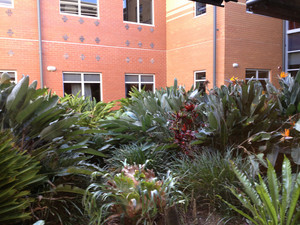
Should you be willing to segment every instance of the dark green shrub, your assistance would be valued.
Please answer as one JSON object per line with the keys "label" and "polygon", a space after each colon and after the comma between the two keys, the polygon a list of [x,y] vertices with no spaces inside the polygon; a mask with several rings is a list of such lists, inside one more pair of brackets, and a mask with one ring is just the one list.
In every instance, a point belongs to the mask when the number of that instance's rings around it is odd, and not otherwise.
{"label": "dark green shrub", "polygon": [[15,147],[11,135],[8,131],[0,131],[0,224],[12,224],[27,219],[31,218],[29,208],[30,204],[35,200],[31,190],[32,186],[42,182],[46,179],[46,177],[38,174],[40,169],[39,162],[34,159],[24,152],[22,152]]}

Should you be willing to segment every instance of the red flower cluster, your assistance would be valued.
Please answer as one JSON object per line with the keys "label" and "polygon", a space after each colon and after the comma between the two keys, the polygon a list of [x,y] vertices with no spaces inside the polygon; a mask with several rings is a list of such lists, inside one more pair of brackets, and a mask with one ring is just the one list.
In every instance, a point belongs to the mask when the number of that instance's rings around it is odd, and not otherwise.
{"label": "red flower cluster", "polygon": [[[200,124],[196,124],[196,120],[198,116],[197,111],[196,113],[196,108],[195,104],[191,103],[186,103],[182,109],[178,112],[172,115],[173,119],[171,122],[170,130],[172,130],[174,134],[174,142],[179,145],[181,149],[185,154],[190,155],[191,155],[192,149],[191,144],[190,146],[191,141],[192,141],[196,139],[195,135],[197,132],[197,127]],[[203,125],[202,123],[201,126]]]}

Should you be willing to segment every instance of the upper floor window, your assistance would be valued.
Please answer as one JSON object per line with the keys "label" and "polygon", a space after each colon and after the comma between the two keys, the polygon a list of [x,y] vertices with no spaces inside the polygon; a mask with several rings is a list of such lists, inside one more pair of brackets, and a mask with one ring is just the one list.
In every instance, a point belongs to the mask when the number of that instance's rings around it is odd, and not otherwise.
{"label": "upper floor window", "polygon": [[63,77],[64,93],[76,95],[79,91],[80,92],[79,96],[83,95],[85,97],[95,98],[97,102],[102,100],[101,91],[101,74],[99,73],[91,73],[63,72]]}
{"label": "upper floor window", "polygon": [[135,88],[140,91],[142,90],[149,91],[154,91],[154,75],[150,74],[126,74],[125,77],[125,87],[126,97],[130,97],[129,92],[134,88]]}
{"label": "upper floor window", "polygon": [[125,21],[138,23],[149,24],[153,24],[153,0],[123,0],[123,20]]}
{"label": "upper floor window", "polygon": [[17,83],[17,72],[16,71],[4,70],[0,70],[0,78],[3,73],[7,73],[10,77],[11,82],[16,83]]}
{"label": "upper floor window", "polygon": [[13,0],[0,0],[0,7],[13,7]]}
{"label": "upper floor window", "polygon": [[60,0],[60,12],[64,13],[77,15],[82,16],[94,17],[98,17],[98,0]]}
{"label": "upper floor window", "polygon": [[246,74],[245,78],[246,82],[251,79],[255,80],[260,81],[263,87],[265,88],[266,86],[266,79],[269,80],[269,70],[252,69],[246,69]]}
{"label": "upper floor window", "polygon": [[206,71],[195,71],[194,74],[194,87],[198,88],[199,91],[205,92],[206,90]]}
{"label": "upper floor window", "polygon": [[204,3],[196,2],[196,13],[195,11],[196,16],[198,16],[206,13],[206,4]]}
{"label": "upper floor window", "polygon": [[296,29],[300,28],[300,23],[298,22],[289,21],[288,24],[288,28],[289,30]]}

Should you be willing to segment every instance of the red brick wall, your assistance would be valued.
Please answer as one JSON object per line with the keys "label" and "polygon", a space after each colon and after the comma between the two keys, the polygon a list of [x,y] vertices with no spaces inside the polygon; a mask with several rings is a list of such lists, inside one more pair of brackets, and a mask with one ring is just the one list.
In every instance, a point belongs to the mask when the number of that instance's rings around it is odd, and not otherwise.
{"label": "red brick wall", "polygon": [[[227,82],[233,76],[239,77],[239,79],[245,79],[245,71],[247,68],[252,69],[267,69],[271,71],[271,80],[277,85],[277,80],[278,67],[282,66],[282,21],[277,19],[246,13],[245,0],[240,1],[239,3],[224,3],[226,8],[217,7],[217,51],[216,74],[216,81],[217,87]],[[185,0],[175,3],[170,0],[167,3],[167,84],[172,86],[174,78],[178,79],[180,84],[184,84],[188,88],[193,84],[194,80],[193,71],[198,70],[206,70],[206,75],[207,79],[210,83],[209,88],[211,88],[213,83],[213,6],[207,5],[207,13],[196,18],[194,15],[195,9],[195,3]],[[233,68],[232,63],[239,63],[239,68]]]}
{"label": "red brick wall", "polygon": [[[155,75],[155,88],[166,86],[166,24],[165,20],[166,2],[154,0],[154,26],[128,23],[129,29],[124,28],[127,23],[123,22],[123,5],[121,0],[101,0],[99,7],[100,18],[92,18],[61,14],[59,8],[59,0],[41,0],[41,8],[44,84],[61,96],[63,93],[62,72],[102,72],[103,101],[108,101],[125,97],[125,73],[149,73]],[[28,74],[32,80],[36,79],[40,82],[39,71],[37,9],[35,0],[14,0],[14,7],[10,10],[14,13],[10,16],[5,12],[9,9],[0,7],[0,70],[17,70],[20,79],[21,74]],[[58,69],[54,72],[47,72],[47,66],[54,66]],[[15,33],[10,38],[7,33],[9,28]],[[69,18],[65,23],[62,19],[63,15]],[[95,43],[96,36],[101,40],[99,44]],[[10,50],[14,52],[13,56],[7,55]],[[83,42],[79,41],[80,36],[85,37]],[[67,42],[63,38],[64,34],[68,36]],[[63,58],[65,53],[69,55],[68,59]],[[100,61],[95,60],[97,55],[101,57]],[[127,40],[131,43],[129,47],[125,44]],[[80,57],[83,53],[85,57],[84,61]],[[98,26],[94,25],[96,21],[100,22]],[[125,61],[128,56],[131,62]],[[79,23],[80,18],[85,22]],[[139,25],[143,30],[138,30]],[[141,57],[142,62],[138,62]],[[137,45],[141,42],[142,46]],[[149,46],[153,43],[154,47]]]}
{"label": "red brick wall", "polygon": [[[233,76],[237,76],[241,79],[245,79],[245,69],[266,69],[270,70],[270,77],[272,82],[277,85],[277,74],[280,73],[277,68],[282,66],[282,41],[283,31],[282,29],[283,25],[281,20],[259,15],[251,14],[246,12],[245,0],[237,4],[235,3],[227,3],[225,7],[226,14],[225,27],[226,42],[225,45],[225,79],[229,79]],[[239,63],[239,68],[233,68],[232,63]]]}
{"label": "red brick wall", "polygon": [[[103,101],[109,101],[125,97],[125,73],[146,73],[155,74],[155,88],[166,86],[166,56],[165,52],[166,46],[165,6],[164,2],[155,0],[154,5],[154,26],[143,25],[128,23],[129,29],[124,28],[127,23],[123,22],[123,8],[122,1],[116,0],[100,0],[100,19],[68,15],[64,15],[68,18],[67,23],[62,20],[63,15],[59,11],[59,0],[42,0],[43,50],[45,78],[45,85],[54,89],[60,96],[63,93],[62,72],[102,72]],[[46,66],[55,66],[58,70],[54,72],[46,71]],[[95,43],[96,36],[101,40],[99,44]],[[80,35],[86,39],[82,42],[79,40]],[[69,37],[66,42],[63,38],[64,34]],[[85,21],[81,24],[78,22],[81,17]],[[95,59],[98,54],[102,58],[98,61]],[[96,21],[100,21],[98,27],[93,23]],[[65,53],[69,55],[68,59],[63,58]],[[79,57],[83,54],[85,57],[84,61]],[[125,44],[127,40],[130,42],[129,47]],[[128,64],[126,61],[127,57],[131,60]],[[142,42],[142,48],[137,44]],[[154,43],[153,49],[149,44]],[[143,30],[138,30],[139,25]],[[142,62],[138,62],[141,57]]]}
{"label": "red brick wall", "polygon": [[[37,14],[36,1],[14,0],[14,8],[8,8],[0,7],[0,70],[16,70],[18,75],[18,80],[21,79],[22,75],[30,75],[31,80],[39,80],[39,66],[38,43]],[[13,33],[10,37],[7,30],[11,30]],[[12,14],[9,17],[9,10]],[[10,51],[12,54],[8,54]]]}

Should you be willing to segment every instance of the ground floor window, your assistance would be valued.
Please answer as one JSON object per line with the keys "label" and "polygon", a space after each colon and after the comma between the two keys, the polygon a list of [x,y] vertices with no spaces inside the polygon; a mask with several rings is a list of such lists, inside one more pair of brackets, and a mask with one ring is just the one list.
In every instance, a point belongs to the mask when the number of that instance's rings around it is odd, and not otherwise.
{"label": "ground floor window", "polygon": [[0,77],[3,73],[7,73],[10,77],[11,82],[17,83],[17,72],[16,71],[8,70],[0,70]]}
{"label": "ground floor window", "polygon": [[0,7],[12,7],[13,5],[13,0],[0,0]]}
{"label": "ground floor window", "polygon": [[250,80],[251,79],[260,81],[263,87],[265,88],[266,86],[266,80],[269,80],[269,76],[270,72],[269,70],[253,69],[246,69],[246,73],[245,78],[246,82]]}
{"label": "ground floor window", "polygon": [[205,92],[206,90],[206,71],[195,71],[194,74],[194,87],[198,88],[199,91]]}
{"label": "ground floor window", "polygon": [[101,75],[100,73],[96,73],[70,72],[64,72],[63,75],[63,79],[64,93],[76,95],[79,91],[80,92],[79,96],[83,95],[85,97],[95,98],[97,102],[102,100],[101,87]]}
{"label": "ground floor window", "polygon": [[140,91],[142,90],[149,91],[154,91],[154,75],[152,74],[126,74],[125,77],[125,91],[126,97],[130,97],[129,94],[129,93],[134,87]]}

